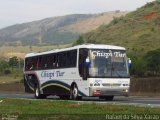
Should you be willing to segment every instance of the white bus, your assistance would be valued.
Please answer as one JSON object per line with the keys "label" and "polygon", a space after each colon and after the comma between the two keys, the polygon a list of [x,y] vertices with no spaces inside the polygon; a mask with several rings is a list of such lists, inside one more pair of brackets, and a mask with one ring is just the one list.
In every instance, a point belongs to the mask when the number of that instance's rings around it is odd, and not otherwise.
{"label": "white bus", "polygon": [[86,45],[81,45],[68,48],[50,51],[39,53],[30,53],[25,56],[24,73],[24,80],[25,92],[34,92],[35,98],[45,98],[50,95],[54,95],[59,96],[63,99],[65,98],[69,99],[78,99],[84,96],[94,96],[108,100],[113,100],[114,96],[128,96],[129,92],[130,82],[130,78],[128,66],[128,59],[126,55],[126,51],[123,47],[107,45],[101,45],[90,44]]}

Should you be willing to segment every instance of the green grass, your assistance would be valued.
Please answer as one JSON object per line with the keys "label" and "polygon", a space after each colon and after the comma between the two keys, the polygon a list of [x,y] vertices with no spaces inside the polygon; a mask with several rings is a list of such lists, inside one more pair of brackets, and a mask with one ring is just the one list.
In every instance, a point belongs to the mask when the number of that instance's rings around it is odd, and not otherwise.
{"label": "green grass", "polygon": [[29,46],[2,46],[0,47],[0,51],[7,52],[19,52],[24,53],[33,52],[31,51],[36,52],[40,52],[54,49],[63,48],[70,46],[72,44],[67,44],[63,45],[52,45],[38,46],[32,46],[32,51],[29,50],[31,50]]}
{"label": "green grass", "polygon": [[24,57],[26,53],[36,52],[40,52],[52,50],[57,49],[69,47],[72,45],[70,44],[67,44],[63,45],[54,45],[38,46],[32,46],[32,48],[31,48],[28,46],[7,46],[3,45],[5,46],[0,46],[0,57],[8,57],[17,56],[22,58]]}
{"label": "green grass", "polygon": [[37,51],[35,52],[50,50],[56,48],[53,46],[32,46],[32,51],[31,51],[30,47],[28,46],[14,46],[16,47],[12,46],[2,46],[1,48],[0,46],[0,51],[3,52],[18,52],[23,53],[32,52],[33,51],[34,52]]}
{"label": "green grass", "polygon": [[143,107],[131,106],[127,106],[123,105],[123,106],[118,105],[104,104],[97,104],[93,103],[89,104],[83,104],[76,102],[69,101],[45,100],[35,100],[15,99],[0,99],[2,101],[0,104],[0,114],[17,115],[20,117],[18,118],[22,120],[25,119],[29,119],[33,120],[37,119],[42,119],[46,120],[47,117],[56,117],[56,119],[72,119],[76,120],[83,119],[93,119],[91,120],[98,119],[105,119],[106,114],[118,114],[116,115],[123,114],[129,115],[132,114],[158,114],[160,113],[160,109],[159,108]]}
{"label": "green grass", "polygon": [[21,82],[22,78],[23,77],[18,77],[14,76],[16,77],[8,76],[0,76],[0,84],[4,83],[2,84],[6,83],[4,84],[11,83],[16,83]]}

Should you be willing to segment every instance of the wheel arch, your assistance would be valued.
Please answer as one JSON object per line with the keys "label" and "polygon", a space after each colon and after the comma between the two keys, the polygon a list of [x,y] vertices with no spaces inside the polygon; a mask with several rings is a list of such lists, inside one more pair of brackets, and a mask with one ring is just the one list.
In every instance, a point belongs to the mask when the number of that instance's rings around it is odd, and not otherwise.
{"label": "wheel arch", "polygon": [[36,74],[34,73],[29,73],[24,75],[24,79],[25,79],[27,84],[33,89],[34,89],[36,85],[40,86],[40,83],[38,78]]}
{"label": "wheel arch", "polygon": [[75,81],[71,83],[71,87],[72,89],[75,84],[78,89],[78,86],[76,82]]}

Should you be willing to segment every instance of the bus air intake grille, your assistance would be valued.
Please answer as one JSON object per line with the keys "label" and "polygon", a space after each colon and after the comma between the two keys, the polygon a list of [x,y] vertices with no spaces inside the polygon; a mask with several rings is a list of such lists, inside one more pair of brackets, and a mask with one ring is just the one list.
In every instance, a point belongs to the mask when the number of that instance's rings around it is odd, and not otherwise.
{"label": "bus air intake grille", "polygon": [[102,86],[109,87],[117,87],[121,86],[121,84],[115,83],[102,83]]}

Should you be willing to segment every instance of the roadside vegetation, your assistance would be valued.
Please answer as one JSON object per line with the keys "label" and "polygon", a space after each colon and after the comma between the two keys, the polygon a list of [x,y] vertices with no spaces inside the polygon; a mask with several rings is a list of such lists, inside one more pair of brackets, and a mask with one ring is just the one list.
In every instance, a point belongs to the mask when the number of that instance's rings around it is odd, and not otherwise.
{"label": "roadside vegetation", "polygon": [[24,60],[15,56],[8,59],[6,58],[0,58],[0,84],[3,83],[10,83],[21,82],[23,77],[23,70],[22,72],[23,68],[23,64]]}
{"label": "roadside vegetation", "polygon": [[99,27],[99,28],[95,30],[85,34],[79,37],[75,43],[73,45],[88,43],[101,44],[116,45],[125,47],[127,51],[128,55],[131,59],[132,60],[132,64],[131,75],[137,77],[139,77],[160,76],[160,1],[156,0],[156,1],[151,2],[142,7],[137,9],[137,10],[119,18],[115,18],[107,25],[103,25]]}
{"label": "roadside vegetation", "polygon": [[157,50],[150,51],[143,55],[137,55],[142,53],[138,52],[135,51],[128,54],[128,55],[131,59],[132,60],[131,75],[135,76],[136,77],[149,77],[160,76],[160,49],[155,49]]}
{"label": "roadside vegetation", "polygon": [[133,52],[136,48],[137,52],[139,52],[143,54],[147,53],[149,51],[156,50],[154,49],[159,49],[160,43],[159,35],[160,35],[160,9],[160,2],[156,1],[148,3],[146,5],[142,7],[137,9],[137,10],[127,14],[126,16],[123,16],[119,18],[115,18],[107,25],[103,25],[97,29],[86,34],[82,35],[83,39],[85,43],[94,43],[107,44],[123,46],[130,52]]}
{"label": "roadside vegetation", "polygon": [[106,115],[110,114],[111,115],[115,114],[118,115],[122,114],[125,115],[134,115],[139,114],[144,115],[149,114],[153,114],[155,115],[160,113],[160,109],[159,108],[145,107],[130,106],[122,105],[102,104],[97,104],[93,103],[89,104],[83,104],[79,102],[67,101],[44,100],[36,100],[14,99],[0,99],[1,103],[0,104],[0,114],[5,115],[17,115],[19,120],[29,120],[27,119],[34,120],[40,120],[38,119],[45,120],[49,120],[54,119],[58,120],[61,119],[80,120],[84,119],[85,120],[99,120],[103,119],[102,120],[106,119]]}
{"label": "roadside vegetation", "polygon": [[33,46],[35,45],[25,46],[20,45],[16,44],[18,45],[14,44],[16,45],[4,45],[0,46],[0,57],[4,57],[9,58],[15,56],[22,58],[24,58],[25,54],[33,52],[43,52],[45,51],[57,49],[64,48],[71,46],[71,44],[66,44],[62,45],[56,44],[58,45],[41,45]]}

